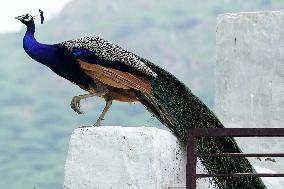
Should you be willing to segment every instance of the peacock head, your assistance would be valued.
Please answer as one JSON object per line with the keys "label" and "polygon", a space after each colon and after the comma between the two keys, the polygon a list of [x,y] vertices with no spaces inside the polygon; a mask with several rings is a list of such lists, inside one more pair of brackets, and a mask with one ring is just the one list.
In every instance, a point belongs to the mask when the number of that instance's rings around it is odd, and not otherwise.
{"label": "peacock head", "polygon": [[[27,26],[35,25],[34,24],[34,18],[37,16],[31,16],[30,14],[26,14],[24,15],[15,17],[15,19],[17,19],[21,21],[21,22]],[[44,17],[43,12],[40,8],[39,10],[41,22],[42,25],[44,21]]]}
{"label": "peacock head", "polygon": [[33,25],[34,23],[34,17],[29,14],[24,14],[26,15],[23,15],[15,17],[15,19],[17,19],[21,21],[21,22],[27,26]]}

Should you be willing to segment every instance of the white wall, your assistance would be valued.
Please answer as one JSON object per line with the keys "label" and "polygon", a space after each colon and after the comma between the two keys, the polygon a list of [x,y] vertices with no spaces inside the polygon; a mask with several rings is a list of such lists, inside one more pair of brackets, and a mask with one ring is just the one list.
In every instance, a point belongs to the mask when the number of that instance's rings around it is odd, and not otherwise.
{"label": "white wall", "polygon": [[[216,38],[217,47],[216,50],[216,80],[215,85],[216,89],[215,106],[215,112],[225,126],[226,127],[261,127],[284,127],[284,11],[275,11],[273,12],[262,12],[248,13],[226,14],[219,16],[218,20]],[[245,152],[283,152],[284,146],[284,138],[259,138],[257,139],[238,139],[239,143]],[[253,164],[272,169],[277,172],[284,173],[284,158],[275,158],[276,162],[267,161],[261,157],[261,161],[255,158],[250,158]]]}

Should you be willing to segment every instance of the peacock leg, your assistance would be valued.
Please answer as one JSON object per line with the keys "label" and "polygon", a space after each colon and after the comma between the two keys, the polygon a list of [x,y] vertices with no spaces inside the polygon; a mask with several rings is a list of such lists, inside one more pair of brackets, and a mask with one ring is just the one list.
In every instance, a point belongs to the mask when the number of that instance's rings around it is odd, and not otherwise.
{"label": "peacock leg", "polygon": [[99,126],[101,125],[101,121],[105,120],[104,119],[104,117],[107,112],[111,106],[112,104],[112,99],[109,97],[107,97],[105,98],[106,104],[102,112],[94,125],[95,126]]}
{"label": "peacock leg", "polygon": [[87,94],[75,96],[72,98],[71,103],[70,105],[73,110],[77,113],[79,114],[83,114],[85,112],[80,111],[80,101],[83,99],[89,98],[94,96],[98,96],[97,95],[96,93],[89,93],[91,94]]}

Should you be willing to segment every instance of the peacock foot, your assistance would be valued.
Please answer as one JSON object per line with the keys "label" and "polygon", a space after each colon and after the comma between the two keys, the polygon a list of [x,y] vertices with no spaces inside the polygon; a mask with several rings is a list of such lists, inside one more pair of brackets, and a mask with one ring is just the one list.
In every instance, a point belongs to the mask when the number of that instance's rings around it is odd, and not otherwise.
{"label": "peacock foot", "polygon": [[79,96],[74,96],[71,101],[71,104],[70,105],[73,110],[77,113],[80,114],[82,114],[85,113],[80,110],[80,100],[83,99]]}
{"label": "peacock foot", "polygon": [[104,119],[105,115],[111,106],[112,104],[112,98],[110,97],[105,97],[106,104],[102,112],[96,122],[93,126],[97,127],[101,125],[101,123]]}
{"label": "peacock foot", "polygon": [[90,128],[94,126],[87,126],[83,125],[83,126],[78,127],[81,129],[86,128]]}
{"label": "peacock foot", "polygon": [[92,126],[97,127],[101,126],[101,122],[105,119],[98,119],[94,125]]}

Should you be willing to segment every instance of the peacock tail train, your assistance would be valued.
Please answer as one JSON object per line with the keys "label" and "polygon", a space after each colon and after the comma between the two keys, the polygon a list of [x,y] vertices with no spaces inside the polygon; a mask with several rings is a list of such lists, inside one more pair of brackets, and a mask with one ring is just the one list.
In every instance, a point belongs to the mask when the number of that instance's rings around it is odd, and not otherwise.
{"label": "peacock tail train", "polygon": [[[149,95],[141,93],[137,94],[140,102],[164,124],[185,144],[187,139],[187,129],[192,128],[224,128],[222,124],[210,109],[204,104],[182,83],[178,79],[168,72],[160,68],[147,60],[141,58],[141,60],[155,72],[158,76],[155,78],[150,79],[152,89],[152,93]],[[255,170],[247,159],[243,157],[203,157],[199,159],[209,173],[254,173]],[[209,137],[207,138],[200,138],[197,142],[197,147],[198,153],[240,153],[241,151],[233,138],[229,137]],[[229,177],[215,177],[213,179],[220,189],[265,189],[266,187],[260,178],[254,177],[241,178]]]}

